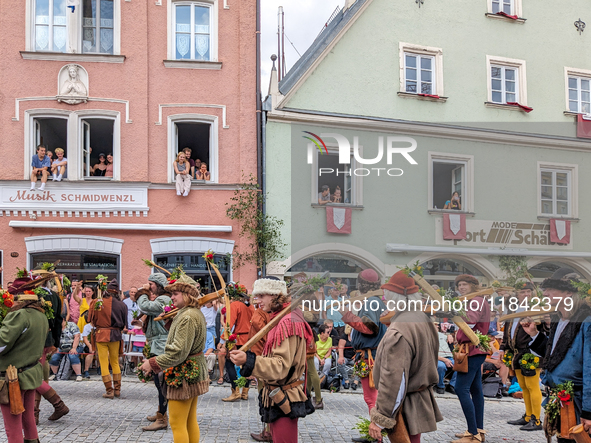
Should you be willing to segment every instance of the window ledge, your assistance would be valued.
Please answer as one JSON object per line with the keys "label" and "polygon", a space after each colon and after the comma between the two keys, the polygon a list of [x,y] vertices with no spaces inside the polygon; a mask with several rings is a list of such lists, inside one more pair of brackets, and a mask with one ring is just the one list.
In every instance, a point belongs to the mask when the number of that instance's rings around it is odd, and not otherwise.
{"label": "window ledge", "polygon": [[207,61],[187,60],[164,60],[163,62],[165,67],[170,68],[198,69],[221,70],[222,68],[222,62]]}
{"label": "window ledge", "polygon": [[464,214],[468,216],[473,217],[476,215],[475,212],[465,211],[452,210],[444,209],[429,209],[428,212],[431,215],[439,215],[447,213],[450,214]]}
{"label": "window ledge", "polygon": [[540,215],[536,218],[539,220],[548,220],[552,219],[561,220],[567,220],[576,223],[580,221],[580,219],[576,217],[564,216],[556,216],[544,215]]}
{"label": "window ledge", "polygon": [[509,18],[502,15],[490,13],[486,13],[485,16],[492,19],[497,19],[512,22],[523,24],[525,23],[526,19],[520,17],[516,19]]}
{"label": "window ledge", "polygon": [[485,106],[492,108],[500,109],[504,109],[512,111],[516,111],[525,112],[517,105],[510,105],[508,104],[491,102],[487,101],[488,102],[484,102]]}
{"label": "window ledge", "polygon": [[565,111],[562,113],[566,116],[570,116],[577,117],[579,115],[587,116],[588,114],[583,113],[581,112]]}
{"label": "window ledge", "polygon": [[100,176],[102,177],[96,176],[98,177],[85,177],[82,179],[77,181],[97,182],[110,182],[115,181],[113,177],[108,177]]}
{"label": "window ledge", "polygon": [[312,203],[311,206],[316,209],[319,209],[327,207],[345,208],[349,208],[355,210],[363,210],[365,206],[361,205],[343,204],[327,204],[323,205]]}
{"label": "window ledge", "polygon": [[421,100],[436,102],[442,102],[442,103],[447,101],[448,97],[430,97],[417,94],[413,93],[403,92],[401,91],[396,94],[401,97],[408,98],[412,98],[416,99]]}
{"label": "window ledge", "polygon": [[[204,190],[233,191],[241,188],[241,184],[231,184],[200,181],[192,180],[191,191]],[[176,183],[151,183],[149,189],[163,190],[167,190],[176,191]]]}
{"label": "window ledge", "polygon": [[74,53],[39,52],[31,51],[20,51],[22,58],[26,60],[40,60],[77,62],[92,62],[115,63],[123,63],[126,57],[125,55],[96,54]]}

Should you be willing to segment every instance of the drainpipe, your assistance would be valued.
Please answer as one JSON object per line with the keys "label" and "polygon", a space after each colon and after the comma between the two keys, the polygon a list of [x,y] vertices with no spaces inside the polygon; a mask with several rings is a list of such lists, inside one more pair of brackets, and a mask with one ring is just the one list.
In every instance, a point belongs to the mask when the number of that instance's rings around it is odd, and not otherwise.
{"label": "drainpipe", "polygon": [[[262,125],[262,119],[261,74],[261,0],[257,0],[256,3],[256,116],[257,138],[257,181],[262,188],[263,195],[264,197],[264,167],[263,158],[264,152],[263,143],[264,137],[262,133],[263,130]],[[257,278],[264,274],[265,265],[263,265],[263,274],[261,274],[261,269],[257,269]],[[264,205],[261,209],[264,213],[265,209]]]}

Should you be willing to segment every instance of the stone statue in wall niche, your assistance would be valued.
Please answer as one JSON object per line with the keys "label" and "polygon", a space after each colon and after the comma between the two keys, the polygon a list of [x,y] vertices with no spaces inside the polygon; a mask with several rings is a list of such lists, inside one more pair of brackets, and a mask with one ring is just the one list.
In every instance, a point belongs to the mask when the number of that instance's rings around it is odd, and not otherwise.
{"label": "stone statue in wall niche", "polygon": [[86,103],[88,100],[88,75],[85,69],[81,66],[77,64],[68,64],[61,68],[58,77],[58,93],[57,98],[58,102],[63,102],[69,104],[75,104]]}

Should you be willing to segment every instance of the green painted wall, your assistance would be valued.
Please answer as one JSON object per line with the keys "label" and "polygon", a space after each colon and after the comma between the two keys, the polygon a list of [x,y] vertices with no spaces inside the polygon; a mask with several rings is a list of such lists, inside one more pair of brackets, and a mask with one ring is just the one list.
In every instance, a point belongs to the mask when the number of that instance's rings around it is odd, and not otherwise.
{"label": "green painted wall", "polygon": [[[566,108],[564,66],[591,70],[591,32],[578,33],[572,24],[590,8],[586,0],[574,0],[560,6],[560,10],[556,12],[556,3],[549,0],[523,1],[523,16],[528,20],[523,24],[486,17],[487,0],[456,0],[452,3],[429,0],[420,8],[412,1],[374,0],[366,10],[286,105],[287,107],[430,122],[573,122],[573,117],[562,115]],[[399,97],[399,41],[443,49],[444,95],[450,97],[445,104]],[[526,60],[528,105],[534,108],[532,113],[488,108],[484,104],[487,99],[487,55]],[[573,136],[571,129],[542,126],[531,131],[547,131]]]}

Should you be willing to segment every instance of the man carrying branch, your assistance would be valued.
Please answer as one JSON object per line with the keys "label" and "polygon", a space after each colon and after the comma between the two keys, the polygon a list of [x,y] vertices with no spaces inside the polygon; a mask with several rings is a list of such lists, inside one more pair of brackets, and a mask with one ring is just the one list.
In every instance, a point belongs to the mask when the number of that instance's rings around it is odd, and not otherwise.
{"label": "man carrying branch", "polygon": [[[232,350],[229,356],[234,364],[241,366],[241,375],[245,377],[255,376],[265,384],[259,395],[260,408],[263,422],[270,423],[273,443],[298,443],[298,420],[311,413],[315,410],[305,392],[305,380],[299,380],[306,369],[306,351],[313,341],[313,334],[300,309],[294,309],[291,313],[282,318],[277,325],[269,331],[261,357],[250,351]],[[254,281],[253,295],[258,297],[261,308],[270,314],[270,321],[288,306],[289,299],[285,282],[266,278]]]}

